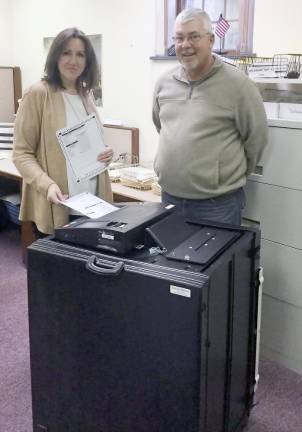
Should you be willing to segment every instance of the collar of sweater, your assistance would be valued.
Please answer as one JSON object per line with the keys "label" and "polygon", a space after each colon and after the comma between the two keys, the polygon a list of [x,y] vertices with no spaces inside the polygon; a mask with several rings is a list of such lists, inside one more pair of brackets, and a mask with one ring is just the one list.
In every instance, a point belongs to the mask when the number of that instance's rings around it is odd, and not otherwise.
{"label": "collar of sweater", "polygon": [[[214,62],[212,66],[208,72],[204,75],[200,77],[199,82],[203,81],[207,79],[211,76],[215,74],[223,65],[223,61],[217,56],[213,53],[214,58]],[[181,81],[187,83],[189,83],[185,70],[183,66],[180,66],[173,74],[173,76],[176,80]]]}

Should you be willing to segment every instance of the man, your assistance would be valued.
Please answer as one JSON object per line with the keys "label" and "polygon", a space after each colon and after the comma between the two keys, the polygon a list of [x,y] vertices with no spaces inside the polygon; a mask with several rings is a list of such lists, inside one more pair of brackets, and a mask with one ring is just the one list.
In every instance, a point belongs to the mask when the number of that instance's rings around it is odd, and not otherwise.
{"label": "man", "polygon": [[189,219],[203,219],[240,225],[241,215],[245,200],[243,189],[248,174],[252,173],[260,158],[267,141],[267,122],[262,100],[254,83],[234,66],[225,63],[212,53],[214,38],[210,17],[201,9],[186,9],[177,16],[175,24],[175,48],[178,59],[181,64],[160,78],[155,88],[153,110],[153,121],[160,135],[159,146],[154,165],[162,190],[162,202],[175,204],[177,210]]}

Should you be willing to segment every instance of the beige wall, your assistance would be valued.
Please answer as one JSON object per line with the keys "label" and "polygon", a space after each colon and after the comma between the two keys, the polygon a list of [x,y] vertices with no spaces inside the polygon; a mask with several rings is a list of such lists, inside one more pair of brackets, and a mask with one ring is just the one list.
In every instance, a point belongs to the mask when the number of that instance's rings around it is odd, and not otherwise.
{"label": "beige wall", "polygon": [[[161,73],[175,65],[177,61],[153,61],[148,58],[154,54],[156,36],[155,13],[155,1],[145,0],[85,0],[51,0],[0,0],[0,35],[1,39],[0,50],[0,64],[9,63],[21,66],[23,84],[24,88],[41,78],[44,63],[43,36],[53,36],[65,27],[78,26],[87,34],[101,33],[103,37],[103,95],[104,103],[100,111],[101,117],[121,120],[126,125],[138,127],[140,131],[141,161],[148,162],[153,159],[157,146],[157,135],[151,122],[151,111],[152,91],[156,80]],[[302,8],[301,0],[288,0],[285,5],[281,0],[256,0],[255,17],[254,50],[258,55],[270,55],[277,52],[302,52],[302,41],[299,21],[301,16]],[[6,32],[12,37],[7,39]],[[8,44],[2,41],[8,39]]]}

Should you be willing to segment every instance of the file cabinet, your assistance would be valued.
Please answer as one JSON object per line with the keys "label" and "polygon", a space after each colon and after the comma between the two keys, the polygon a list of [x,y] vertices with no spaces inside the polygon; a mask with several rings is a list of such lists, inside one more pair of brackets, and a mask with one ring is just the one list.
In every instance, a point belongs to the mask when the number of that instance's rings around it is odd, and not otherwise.
{"label": "file cabinet", "polygon": [[302,342],[300,334],[302,323],[302,233],[301,225],[302,217],[302,121],[274,119],[269,121],[269,143],[256,170],[257,174],[252,174],[247,181],[246,189],[247,203],[244,213],[245,223],[260,226],[261,232],[261,264],[264,270],[261,340],[261,353],[296,371],[302,374]]}

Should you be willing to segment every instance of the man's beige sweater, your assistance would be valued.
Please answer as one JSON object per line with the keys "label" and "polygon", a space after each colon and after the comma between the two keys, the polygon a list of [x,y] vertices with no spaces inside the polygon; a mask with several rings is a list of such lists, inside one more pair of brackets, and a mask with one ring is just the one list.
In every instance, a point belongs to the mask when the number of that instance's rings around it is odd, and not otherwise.
{"label": "man's beige sweater", "polygon": [[159,182],[163,190],[174,196],[191,199],[204,199],[231,192],[245,185],[247,175],[253,171],[267,142],[268,127],[263,102],[257,89],[250,79],[233,66],[223,63],[217,56],[212,69],[199,82],[189,83],[181,65],[160,78],[155,88],[153,110],[153,120],[160,136],[159,145],[154,167],[159,177]]}

